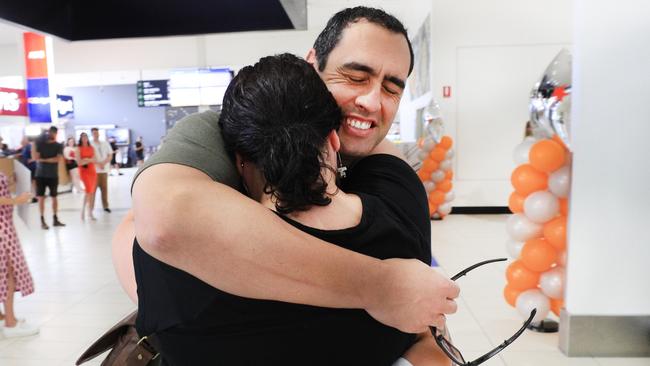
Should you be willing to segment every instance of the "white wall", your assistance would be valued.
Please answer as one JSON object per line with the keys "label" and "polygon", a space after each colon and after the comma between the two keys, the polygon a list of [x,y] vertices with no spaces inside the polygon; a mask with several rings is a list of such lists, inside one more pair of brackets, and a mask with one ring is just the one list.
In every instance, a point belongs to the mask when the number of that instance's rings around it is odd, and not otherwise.
{"label": "white wall", "polygon": [[576,0],[576,11],[572,137],[574,149],[572,190],[569,223],[566,307],[570,315],[650,315],[650,172],[650,148],[648,144],[650,133],[650,115],[647,110],[650,103],[650,21],[650,3],[631,0]]}
{"label": "white wall", "polygon": [[22,44],[20,48],[15,44],[0,44],[0,77],[9,76],[25,75],[23,53]]}
{"label": "white wall", "polygon": [[[528,118],[528,95],[534,84],[558,51],[571,44],[571,1],[563,0],[536,1],[532,0],[433,0],[432,21],[433,59],[432,85],[435,100],[439,101],[447,132],[456,142],[456,158],[454,162],[456,199],[454,206],[506,206],[511,190],[510,175],[514,167],[512,151],[523,138],[525,123]],[[452,98],[442,98],[442,86],[452,86]]]}

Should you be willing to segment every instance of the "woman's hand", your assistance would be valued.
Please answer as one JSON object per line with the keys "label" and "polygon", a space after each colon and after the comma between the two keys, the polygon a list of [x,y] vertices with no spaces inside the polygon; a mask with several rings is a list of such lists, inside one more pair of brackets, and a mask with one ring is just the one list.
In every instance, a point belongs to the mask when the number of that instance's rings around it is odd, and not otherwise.
{"label": "woman's hand", "polygon": [[14,200],[15,204],[24,204],[31,200],[32,196],[30,192],[24,192],[17,196],[16,196]]}

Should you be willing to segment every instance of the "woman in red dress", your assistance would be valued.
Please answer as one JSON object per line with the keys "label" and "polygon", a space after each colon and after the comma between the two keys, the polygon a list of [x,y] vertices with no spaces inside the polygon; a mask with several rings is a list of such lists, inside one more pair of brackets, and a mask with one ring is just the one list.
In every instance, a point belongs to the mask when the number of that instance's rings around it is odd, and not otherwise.
{"label": "woman in red dress", "polygon": [[90,144],[87,133],[81,133],[79,141],[76,155],[80,177],[85,187],[85,193],[84,200],[81,212],[81,217],[84,221],[86,206],[88,209],[89,216],[92,220],[96,220],[92,212],[94,205],[95,188],[97,183],[97,174],[95,168],[95,154],[94,149]]}

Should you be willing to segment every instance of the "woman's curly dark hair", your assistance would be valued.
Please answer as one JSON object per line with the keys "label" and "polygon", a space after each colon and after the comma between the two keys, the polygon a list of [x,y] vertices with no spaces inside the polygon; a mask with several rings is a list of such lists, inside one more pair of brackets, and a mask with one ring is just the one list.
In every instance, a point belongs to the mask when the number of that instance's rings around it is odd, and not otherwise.
{"label": "woman's curly dark hair", "polygon": [[255,65],[245,67],[239,71],[226,90],[219,122],[226,149],[232,154],[238,153],[246,160],[255,163],[266,180],[264,192],[275,197],[275,205],[278,212],[283,214],[308,209],[313,205],[324,206],[330,203],[331,199],[326,193],[327,186],[320,169],[326,166],[323,161],[324,147],[328,134],[340,126],[342,114],[335,100],[313,67],[305,61],[291,54],[283,54],[262,58]]}

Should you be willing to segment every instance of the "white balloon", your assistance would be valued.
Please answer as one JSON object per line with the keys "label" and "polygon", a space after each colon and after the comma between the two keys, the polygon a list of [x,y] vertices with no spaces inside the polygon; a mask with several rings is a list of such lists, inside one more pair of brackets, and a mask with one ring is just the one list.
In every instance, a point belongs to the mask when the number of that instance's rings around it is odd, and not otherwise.
{"label": "white balloon", "polygon": [[421,151],[418,153],[418,157],[419,161],[423,161],[427,159],[429,155],[429,152],[425,151]]}
{"label": "white balloon", "polygon": [[557,266],[541,274],[539,283],[542,293],[551,298],[558,299],[564,299],[565,268],[561,266]]}
{"label": "white balloon", "polygon": [[438,169],[431,174],[431,180],[436,183],[438,183],[445,179],[446,175],[442,170]]}
{"label": "white balloon", "polygon": [[525,215],[521,213],[517,213],[509,217],[506,224],[506,228],[509,235],[512,239],[516,241],[520,241],[524,242],[533,238],[541,237],[542,235],[543,226],[535,223],[528,219]]}
{"label": "white balloon", "polygon": [[438,212],[434,212],[436,213],[433,213],[432,218],[435,219],[440,219],[441,217],[439,213]]}
{"label": "white balloon", "polygon": [[542,293],[539,289],[529,289],[519,294],[516,301],[516,308],[522,317],[526,320],[530,315],[532,309],[537,309],[537,312],[532,321],[532,323],[538,323],[546,318],[550,310],[550,299]]}
{"label": "white balloon", "polygon": [[567,251],[565,250],[563,250],[559,253],[558,258],[558,264],[561,266],[566,267],[567,257]]}
{"label": "white balloon", "polygon": [[564,166],[550,174],[548,180],[548,186],[550,191],[555,195],[560,198],[565,198],[569,195],[570,188],[571,168],[568,166]]}
{"label": "white balloon", "polygon": [[445,202],[450,202],[454,200],[455,198],[455,194],[453,190],[447,193],[445,197]]}
{"label": "white balloon", "polygon": [[452,210],[452,206],[451,203],[444,203],[438,206],[438,213],[442,216],[448,215],[451,211]]}
{"label": "white balloon", "polygon": [[536,223],[543,224],[556,216],[559,211],[559,200],[551,193],[547,191],[538,191],[530,194],[524,201],[524,214],[532,221]]}
{"label": "white balloon", "polygon": [[529,151],[536,141],[534,138],[528,137],[518,145],[514,148],[513,158],[516,165],[525,164],[529,162]]}
{"label": "white balloon", "polygon": [[452,159],[454,155],[454,151],[453,148],[451,148],[447,151],[446,155],[446,159]]}
{"label": "white balloon", "polygon": [[430,181],[427,181],[423,183],[423,185],[427,194],[433,190],[435,189],[435,183],[434,183]]}
{"label": "white balloon", "polygon": [[436,145],[436,142],[432,139],[428,138],[424,140],[421,151],[429,153]]}
{"label": "white balloon", "polygon": [[506,243],[506,249],[510,257],[515,260],[519,258],[522,249],[525,243],[526,242],[520,241],[508,240]]}
{"label": "white balloon", "polygon": [[452,169],[452,161],[449,159],[444,159],[440,164],[439,169],[446,172]]}

